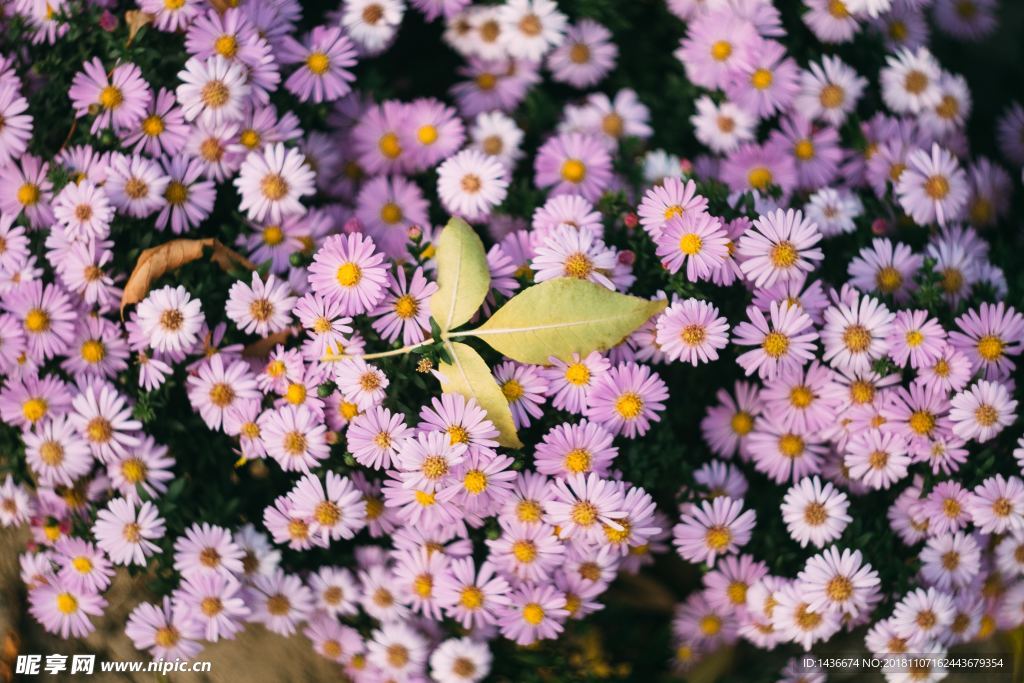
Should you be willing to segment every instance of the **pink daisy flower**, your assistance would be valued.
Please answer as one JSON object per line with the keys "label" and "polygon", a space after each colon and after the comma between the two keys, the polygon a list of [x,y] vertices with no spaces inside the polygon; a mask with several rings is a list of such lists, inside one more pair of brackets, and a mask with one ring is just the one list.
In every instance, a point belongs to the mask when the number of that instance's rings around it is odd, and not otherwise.
{"label": "pink daisy flower", "polygon": [[737,251],[741,259],[740,267],[747,278],[758,287],[769,287],[779,280],[791,280],[811,271],[815,262],[823,259],[823,251],[813,246],[822,238],[817,226],[806,219],[800,211],[789,210],[784,212],[780,209],[754,220],[753,229],[744,233],[737,245]]}
{"label": "pink daisy flower", "polygon": [[748,448],[757,470],[764,473],[777,483],[781,483],[819,472],[827,449],[823,442],[823,435],[818,432],[799,432],[786,429],[770,419],[759,420],[757,427],[751,433],[748,440]]}
{"label": "pink daisy flower", "polygon": [[141,502],[137,507],[134,501],[123,498],[115,498],[110,501],[105,508],[98,512],[96,520],[91,530],[98,547],[103,550],[115,565],[146,565],[147,557],[161,550],[154,540],[163,538],[165,531],[164,520],[158,514],[156,507],[149,501]]}
{"label": "pink daisy flower", "polygon": [[652,422],[661,421],[660,413],[665,407],[664,401],[669,397],[667,386],[660,376],[645,365],[630,362],[615,366],[596,379],[588,395],[588,404],[585,413],[588,418],[600,423],[615,434],[624,434],[628,439],[646,434]]}
{"label": "pink daisy flower", "polygon": [[969,187],[965,173],[952,153],[935,143],[929,152],[921,149],[913,151],[907,159],[907,165],[896,184],[895,191],[903,208],[917,224],[924,226],[936,222],[943,227],[949,222],[958,220],[966,207],[969,196]]}
{"label": "pink daisy flower", "polygon": [[714,567],[717,558],[735,553],[749,541],[756,521],[756,513],[752,510],[743,511],[743,501],[721,496],[711,501],[701,501],[699,506],[695,504],[681,516],[680,522],[673,528],[674,544],[682,558],[693,563],[706,563]]}
{"label": "pink daisy flower", "polygon": [[375,469],[389,469],[395,461],[404,441],[412,436],[412,430],[407,426],[401,413],[393,413],[379,405],[353,418],[346,432],[347,447],[361,465]]}
{"label": "pink daisy flower", "polygon": [[181,658],[190,659],[201,651],[202,645],[198,642],[202,635],[202,631],[195,628],[191,620],[174,617],[170,597],[164,597],[160,606],[144,602],[135,607],[128,616],[125,628],[125,632],[137,649],[149,651],[152,656],[158,658]]}
{"label": "pink daisy flower", "polygon": [[917,369],[931,364],[938,360],[943,349],[946,345],[946,332],[938,321],[929,317],[927,311],[917,310],[902,310],[897,312],[888,341],[889,347],[889,354],[900,367],[905,367],[909,364],[912,368]]}
{"label": "pink daisy flower", "polygon": [[548,382],[536,367],[519,364],[512,361],[506,361],[495,367],[493,371],[494,377],[508,402],[516,428],[520,429],[529,426],[533,420],[541,417],[543,413],[542,407],[548,391]]}
{"label": "pink daisy flower", "polygon": [[245,401],[262,398],[256,382],[247,362],[240,360],[227,361],[221,354],[214,354],[187,378],[188,394],[193,406],[211,429],[220,430],[227,411]]}
{"label": "pink daisy flower", "polygon": [[373,328],[387,341],[392,342],[401,337],[402,343],[407,345],[416,344],[424,340],[429,329],[430,307],[430,298],[438,289],[437,283],[428,280],[421,268],[417,268],[408,279],[404,268],[398,267],[390,277],[387,294],[383,301],[370,314],[378,317],[373,323]]}
{"label": "pink daisy flower", "polygon": [[592,472],[602,477],[608,476],[611,464],[618,453],[618,448],[613,445],[613,435],[598,424],[583,420],[577,424],[565,423],[555,426],[543,436],[541,442],[537,445],[534,460],[534,466],[539,473],[565,478],[580,474],[586,475]]}
{"label": "pink daisy flower", "polygon": [[709,279],[713,273],[723,267],[729,252],[729,240],[720,220],[704,212],[686,211],[680,216],[674,216],[665,223],[655,240],[657,247],[656,252],[665,268],[671,273],[679,272],[685,261],[687,279],[692,282]]}
{"label": "pink daisy flower", "polygon": [[211,214],[216,196],[215,185],[212,181],[203,179],[203,168],[199,160],[174,157],[163,161],[163,169],[169,181],[164,192],[165,205],[161,209],[156,219],[157,228],[163,230],[169,225],[174,234],[182,234],[201,224]]}
{"label": "pink daisy flower", "polygon": [[253,611],[249,620],[263,624],[270,632],[289,637],[294,634],[298,625],[304,622],[313,615],[313,595],[298,576],[286,574],[279,568],[271,573],[258,575],[252,580],[251,590],[246,593],[247,602]]}
{"label": "pink daisy flower", "polygon": [[141,443],[137,435],[142,427],[142,423],[132,418],[132,411],[122,396],[111,386],[105,383],[88,383],[73,400],[69,421],[88,444],[94,456],[102,462],[106,463],[116,458],[125,456],[128,449],[136,447]]}
{"label": "pink daisy flower", "polygon": [[759,398],[759,389],[755,384],[739,381],[734,384],[735,397],[724,389],[719,389],[716,395],[718,404],[708,408],[706,416],[701,420],[701,431],[704,440],[715,454],[728,458],[744,451],[748,436],[753,430],[764,406]]}
{"label": "pink daisy flower", "polygon": [[866,295],[853,297],[848,301],[840,301],[825,310],[825,324],[821,334],[824,347],[824,360],[836,368],[860,372],[868,370],[873,361],[886,355],[888,351],[888,340],[895,315],[877,299]]}
{"label": "pink daisy flower", "polygon": [[983,303],[976,309],[971,309],[955,320],[959,330],[951,332],[949,340],[953,347],[967,355],[971,362],[971,372],[984,371],[985,379],[998,380],[1007,377],[1016,365],[1009,357],[1019,355],[1024,347],[1024,315],[1002,302],[993,304]]}
{"label": "pink daisy flower", "polygon": [[696,183],[692,180],[683,181],[674,177],[667,177],[662,183],[647,190],[639,207],[638,214],[641,224],[653,239],[657,239],[667,222],[674,218],[683,216],[689,213],[705,213],[708,205],[706,198],[698,194]]}
{"label": "pink daisy flower", "polygon": [[892,484],[905,478],[911,461],[908,452],[907,439],[898,433],[872,429],[853,435],[847,446],[843,464],[848,469],[850,478],[859,481],[873,489],[888,489]]}
{"label": "pink daisy flower", "polygon": [[59,224],[64,227],[65,233],[70,239],[83,241],[105,238],[109,233],[109,226],[115,212],[104,191],[87,180],[78,183],[69,183],[56,197],[53,204],[53,213]]}
{"label": "pink daisy flower", "polygon": [[215,574],[202,574],[183,579],[179,586],[172,595],[174,620],[188,621],[191,627],[203,634],[204,639],[213,642],[223,639],[230,640],[244,628],[244,620],[250,617],[251,611],[243,598],[242,585],[232,577]]}
{"label": "pink daisy flower", "polygon": [[595,350],[585,358],[581,358],[579,354],[573,354],[572,361],[566,362],[552,356],[549,366],[545,366],[541,370],[548,382],[549,392],[553,407],[581,415],[585,408],[587,396],[596,379],[610,369],[611,362]]}
{"label": "pink daisy flower", "polygon": [[264,412],[258,420],[262,438],[268,454],[278,462],[284,470],[306,472],[311,468],[316,466],[329,455],[330,449],[326,436],[327,428],[313,410],[303,405],[284,405],[277,409]]}
{"label": "pink daisy flower", "polygon": [[893,244],[888,238],[873,239],[871,247],[865,247],[850,263],[848,270],[850,284],[864,292],[876,292],[893,297],[897,303],[906,303],[917,288],[914,279],[922,265],[924,257],[914,253],[909,246],[901,243]]}
{"label": "pink daisy flower", "polygon": [[42,362],[65,351],[74,340],[75,320],[77,315],[66,292],[60,287],[54,284],[44,284],[40,278],[22,285],[10,295],[5,295],[4,305],[8,312],[20,321],[26,349],[31,357]]}
{"label": "pink daisy flower", "polygon": [[245,212],[250,220],[260,221],[266,218],[277,223],[287,217],[301,215],[307,211],[300,201],[302,197],[313,194],[315,173],[302,153],[295,149],[287,149],[281,142],[266,146],[262,151],[252,151],[245,157],[234,183],[242,197],[239,209]]}
{"label": "pink daisy flower", "polygon": [[422,406],[419,415],[421,422],[418,428],[424,431],[437,431],[446,433],[451,444],[465,444],[478,447],[497,448],[498,430],[487,417],[487,413],[471,398],[466,398],[460,394],[446,393],[439,398],[433,397],[429,406]]}
{"label": "pink daisy flower", "polygon": [[547,66],[556,81],[567,83],[577,88],[587,88],[600,82],[616,63],[619,49],[612,40],[612,33],[601,24],[588,18],[581,18],[574,24],[569,26],[564,41],[547,56]]}
{"label": "pink daisy flower", "polygon": [[285,81],[285,88],[303,101],[323,102],[335,100],[348,94],[355,77],[349,69],[355,65],[357,53],[352,42],[339,27],[317,26],[300,43],[290,36],[285,36],[280,49],[279,61],[284,64],[300,64],[299,68]]}
{"label": "pink daisy flower", "polygon": [[754,346],[759,347],[739,355],[737,362],[746,372],[748,376],[756,371],[762,379],[772,379],[782,371],[800,367],[814,356],[815,341],[818,336],[808,315],[801,311],[799,307],[773,301],[770,306],[770,320],[755,306],[747,307],[747,315],[751,322],[744,321],[735,327],[733,341],[740,346]]}
{"label": "pink daisy flower", "polygon": [[452,156],[462,146],[465,139],[465,129],[454,109],[433,98],[420,98],[410,103],[407,112],[407,126],[403,131],[403,146],[407,148],[411,156],[411,163],[415,170],[425,170]]}
{"label": "pink daisy flower", "polygon": [[617,262],[617,256],[614,250],[607,247],[603,241],[588,228],[577,229],[569,226],[560,226],[548,234],[545,239],[536,246],[535,255],[530,265],[534,272],[534,280],[538,282],[564,277],[569,277],[594,282],[614,290],[615,286],[611,276]]}
{"label": "pink daisy flower", "polygon": [[747,55],[732,68],[727,75],[724,88],[729,100],[762,118],[766,117],[789,108],[800,90],[800,70],[794,59],[787,56],[785,47],[776,41],[761,40],[753,43]]}
{"label": "pink daisy flower", "polygon": [[49,420],[38,422],[34,428],[23,432],[22,436],[24,443],[26,461],[43,485],[51,487],[61,485],[71,487],[74,481],[91,471],[93,459],[88,443],[79,436],[67,416],[62,415]]}
{"label": "pink daisy flower", "polygon": [[949,417],[952,422],[953,433],[962,439],[975,441],[981,443],[988,441],[1016,420],[1016,409],[1018,402],[1012,399],[1009,391],[1003,383],[980,380],[969,389],[959,393],[951,399]]}
{"label": "pink daisy flower", "polygon": [[5,123],[0,133],[0,166],[7,166],[12,159],[20,158],[26,150],[33,131],[33,118],[28,112],[28,102],[21,94],[17,83],[0,78],[0,115]]}
{"label": "pink daisy flower", "polygon": [[96,592],[72,586],[66,581],[59,579],[52,583],[43,583],[29,591],[29,611],[45,630],[66,639],[70,637],[83,638],[92,633],[95,627],[89,617],[102,615],[107,603],[105,599]]}
{"label": "pink daisy flower", "polygon": [[301,517],[310,519],[310,534],[320,534],[324,543],[339,539],[351,539],[365,524],[365,515],[366,509],[361,492],[356,489],[348,478],[340,476],[333,472],[327,472],[323,482],[312,474],[307,474],[298,482],[289,495],[291,500],[293,513]]}
{"label": "pink daisy flower", "polygon": [[780,509],[790,536],[803,547],[810,543],[819,548],[831,541],[838,539],[852,519],[847,513],[849,505],[848,497],[828,482],[823,484],[818,476],[802,478],[787,490]]}
{"label": "pink daisy flower", "polygon": [[190,525],[174,544],[174,568],[186,579],[198,575],[219,574],[225,577],[232,577],[243,572],[243,551],[233,540],[230,532],[222,527],[203,523]]}
{"label": "pink daisy flower", "polygon": [[840,402],[833,391],[834,373],[826,367],[815,361],[805,368],[790,368],[779,373],[760,395],[768,417],[784,428],[802,433],[819,431],[833,425],[840,409]]}
{"label": "pink daisy flower", "polygon": [[371,311],[384,297],[387,278],[387,269],[384,264],[384,255],[376,251],[373,240],[358,233],[345,235],[331,235],[314,256],[314,261],[309,267],[309,283],[314,291],[329,299],[342,303],[344,315],[354,315]]}
{"label": "pink daisy flower", "polygon": [[1013,476],[1006,478],[998,474],[986,479],[973,490],[965,500],[965,508],[975,526],[982,534],[1000,534],[1008,531],[1018,534],[1024,527],[1024,483],[1019,477]]}
{"label": "pink daisy flower", "polygon": [[268,274],[266,282],[261,279],[258,272],[252,272],[251,286],[242,281],[236,281],[229,290],[226,311],[227,316],[244,332],[264,337],[287,328],[291,322],[291,312],[298,297],[290,296],[290,289],[287,283],[275,280],[274,274]]}
{"label": "pink daisy flower", "polygon": [[76,74],[68,91],[77,119],[98,112],[89,132],[96,134],[102,129],[113,127],[121,129],[134,128],[144,117],[152,96],[151,88],[145,80],[139,67],[131,62],[114,66],[109,77],[101,61],[94,57],[91,61],[83,63],[83,70]]}
{"label": "pink daisy flower", "polygon": [[592,202],[596,201],[607,188],[611,180],[611,159],[607,150],[598,137],[579,133],[567,133],[552,137],[539,148],[535,162],[535,183],[540,188],[551,187],[551,195],[577,194]]}
{"label": "pink daisy flower", "polygon": [[725,317],[719,315],[719,309],[706,301],[690,298],[673,303],[656,320],[656,342],[668,360],[678,360],[695,366],[701,363],[707,363],[718,359],[718,351],[727,346],[729,326]]}
{"label": "pink daisy flower", "polygon": [[496,569],[510,580],[515,579],[527,582],[541,582],[550,577],[553,572],[564,560],[565,548],[551,526],[541,523],[525,523],[516,519],[498,518],[503,532],[496,540],[486,540],[490,552],[489,561],[493,563]]}
{"label": "pink daisy flower", "polygon": [[556,638],[563,630],[562,622],[568,617],[568,612],[565,608],[566,602],[564,595],[553,586],[531,586],[527,585],[510,595],[510,603],[501,607],[499,622],[502,635],[520,645],[528,645],[543,639]]}

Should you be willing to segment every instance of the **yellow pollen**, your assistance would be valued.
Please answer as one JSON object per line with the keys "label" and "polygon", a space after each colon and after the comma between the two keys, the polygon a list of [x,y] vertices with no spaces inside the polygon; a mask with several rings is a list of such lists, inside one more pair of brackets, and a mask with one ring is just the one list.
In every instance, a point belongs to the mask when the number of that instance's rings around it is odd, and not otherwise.
{"label": "yellow pollen", "polygon": [[394,159],[400,156],[402,152],[402,148],[397,135],[392,132],[388,132],[381,136],[378,142],[378,146],[379,150],[383,156],[389,159]]}
{"label": "yellow pollen", "polygon": [[624,420],[632,420],[637,418],[642,414],[644,406],[644,401],[636,392],[625,392],[618,397],[615,404],[615,410]]}
{"label": "yellow pollen", "polygon": [[1004,343],[1001,338],[993,335],[987,335],[980,338],[977,343],[976,348],[979,355],[985,362],[994,362],[1002,357],[1004,348]]}
{"label": "yellow pollen", "polygon": [[869,347],[872,339],[870,334],[864,326],[858,324],[848,325],[843,334],[843,340],[844,344],[848,350],[854,353],[864,353]]}
{"label": "yellow pollen", "polygon": [[260,133],[253,129],[249,128],[241,132],[239,140],[242,145],[249,149],[254,149],[259,145],[262,140]]}
{"label": "yellow pollen", "polygon": [[463,176],[460,182],[461,189],[468,194],[474,194],[480,191],[483,184],[479,176],[475,174],[468,174]]}
{"label": "yellow pollen", "polygon": [[729,58],[733,51],[732,45],[728,41],[722,40],[717,41],[711,46],[710,53],[713,59],[720,62]]}
{"label": "yellow pollen", "polygon": [[757,90],[764,90],[770,87],[773,82],[773,75],[771,71],[763,68],[759,68],[751,75],[751,83]]}
{"label": "yellow pollen", "polygon": [[575,64],[587,64],[590,60],[591,52],[589,47],[585,44],[581,43],[575,43],[569,48],[569,60]]}
{"label": "yellow pollen", "polygon": [[437,141],[439,134],[437,128],[429,123],[420,127],[417,131],[417,138],[420,143],[424,145],[430,145]]}
{"label": "yellow pollen", "polygon": [[804,409],[810,406],[814,399],[814,393],[806,386],[800,385],[792,388],[790,392],[790,402],[795,408]]}
{"label": "yellow pollen", "polygon": [[176,180],[172,180],[168,184],[163,195],[170,205],[180,206],[186,203],[189,194],[188,187],[182,183]]}
{"label": "yellow pollen", "polygon": [[307,441],[304,435],[297,431],[293,431],[285,434],[282,445],[285,451],[291,456],[296,457],[304,455],[307,447]]}
{"label": "yellow pollen", "polygon": [[983,427],[989,427],[997,423],[999,415],[997,411],[992,405],[984,404],[978,407],[975,411],[975,418],[978,424]]}
{"label": "yellow pollen", "polygon": [[569,256],[565,262],[564,271],[566,276],[578,279],[587,279],[592,273],[594,269],[592,262],[583,254],[578,252]]}
{"label": "yellow pollen", "polygon": [[583,162],[577,159],[568,159],[562,164],[561,171],[561,176],[565,181],[576,184],[580,183],[585,179],[587,171],[586,167]]}
{"label": "yellow pollen", "polygon": [[533,542],[525,540],[519,540],[514,543],[512,547],[512,553],[517,562],[524,564],[530,564],[536,559],[537,551],[535,544]]}
{"label": "yellow pollen", "polygon": [[933,199],[938,201],[943,199],[950,193],[950,186],[947,178],[940,175],[935,175],[928,178],[924,186],[926,194]]}
{"label": "yellow pollen", "polygon": [[531,625],[536,626],[540,624],[543,620],[545,615],[543,608],[538,603],[529,603],[524,606],[522,614],[524,621]]}
{"label": "yellow pollen", "polygon": [[779,438],[778,443],[778,447],[781,454],[789,458],[795,458],[802,455],[805,447],[804,440],[798,435],[791,433],[786,433]]}
{"label": "yellow pollen", "polygon": [[809,161],[815,157],[815,148],[812,142],[808,139],[801,139],[794,145],[794,153],[797,158],[802,161]]}
{"label": "yellow pollen", "polygon": [[769,187],[773,181],[773,176],[770,170],[762,166],[758,166],[750,170],[748,174],[748,184],[754,189],[763,191]]}
{"label": "yellow pollen", "polygon": [[64,450],[62,445],[56,441],[49,440],[42,443],[39,448],[39,457],[45,464],[51,467],[55,467],[61,464],[64,459]]}
{"label": "yellow pollen", "polygon": [[227,34],[223,34],[214,41],[214,51],[218,54],[226,58],[232,58],[237,54],[238,46],[237,40],[234,35]]}
{"label": "yellow pollen", "polygon": [[564,465],[567,470],[574,473],[585,473],[590,471],[591,465],[591,455],[588,450],[581,448],[574,448],[565,454]]}
{"label": "yellow pollen", "polygon": [[506,399],[511,403],[521,399],[525,392],[521,383],[515,379],[510,379],[503,383],[501,387],[502,392]]}
{"label": "yellow pollen", "polygon": [[115,109],[123,103],[123,96],[120,90],[116,86],[108,85],[103,88],[100,93],[98,99],[100,105],[108,110]]}
{"label": "yellow pollen", "polygon": [[33,308],[27,314],[25,318],[24,325],[25,329],[31,333],[41,333],[49,330],[51,323],[49,314],[44,310],[37,308]]}
{"label": "yellow pollen", "polygon": [[739,411],[733,415],[730,421],[730,427],[735,434],[741,437],[745,436],[752,431],[754,424],[754,420],[752,415],[745,411]]}
{"label": "yellow pollen", "polygon": [[263,177],[260,184],[262,194],[268,199],[272,201],[277,201],[286,196],[289,191],[289,187],[286,181],[280,174],[270,173]]}
{"label": "yellow pollen", "polygon": [[926,436],[930,434],[934,428],[936,423],[936,418],[931,414],[923,410],[919,410],[912,413],[908,421],[908,424],[913,432],[920,436]]}
{"label": "yellow pollen", "polygon": [[338,269],[336,273],[336,279],[339,285],[346,288],[355,286],[361,281],[362,275],[361,268],[356,264],[352,262],[344,262]]}
{"label": "yellow pollen", "polygon": [[76,612],[78,608],[78,601],[74,596],[67,592],[62,592],[57,595],[56,602],[56,606],[59,611],[64,614],[71,614]]}
{"label": "yellow pollen", "polygon": [[157,629],[154,634],[154,641],[159,647],[168,648],[172,647],[178,643],[180,639],[180,635],[175,627],[166,626]]}
{"label": "yellow pollen", "polygon": [[929,86],[929,79],[927,75],[918,70],[913,70],[906,74],[904,86],[907,92],[916,95],[924,91]]}
{"label": "yellow pollen", "polygon": [[132,177],[125,183],[124,190],[125,194],[131,199],[141,199],[146,197],[149,192],[149,187],[147,183],[141,179],[136,177]]}
{"label": "yellow pollen", "polygon": [[770,253],[770,259],[773,265],[777,268],[789,268],[796,264],[798,260],[799,254],[795,246],[790,241],[783,241],[773,247]]}
{"label": "yellow pollen", "polygon": [[48,403],[43,399],[36,396],[25,401],[22,405],[22,413],[25,419],[32,423],[36,422],[45,416],[48,410]]}
{"label": "yellow pollen", "polygon": [[322,52],[313,52],[307,57],[306,64],[309,71],[318,76],[325,74],[330,69],[330,61],[327,55]]}
{"label": "yellow pollen", "polygon": [[86,430],[87,436],[89,440],[95,443],[106,443],[113,437],[113,430],[109,421],[101,417],[94,417],[88,424]]}
{"label": "yellow pollen", "polygon": [[209,390],[209,398],[212,403],[219,408],[223,408],[229,405],[234,401],[235,393],[232,387],[226,383],[217,383]]}
{"label": "yellow pollen", "polygon": [[709,527],[705,533],[705,542],[707,547],[717,552],[724,551],[731,544],[732,536],[731,532],[726,526],[720,525]]}
{"label": "yellow pollen", "polygon": [[790,343],[787,336],[777,331],[772,331],[767,334],[762,344],[762,348],[769,357],[777,359],[786,354],[789,348]]}
{"label": "yellow pollen", "polygon": [[574,386],[584,386],[589,384],[591,374],[589,368],[583,363],[575,363],[568,366],[564,375],[567,382]]}
{"label": "yellow pollen", "polygon": [[488,480],[486,475],[482,470],[474,469],[467,472],[463,479],[463,485],[467,492],[473,495],[477,495],[481,493],[487,488]]}
{"label": "yellow pollen", "polygon": [[35,205],[40,200],[41,192],[37,185],[30,183],[25,183],[19,187],[16,197],[18,202],[26,207]]}
{"label": "yellow pollen", "polygon": [[706,340],[706,331],[704,326],[699,324],[691,324],[682,329],[679,336],[680,340],[686,345],[691,347],[700,345]]}
{"label": "yellow pollen", "polygon": [[226,85],[220,81],[212,80],[204,85],[200,93],[201,100],[209,107],[214,108],[219,108],[227,104],[230,98],[230,91]]}
{"label": "yellow pollen", "polygon": [[589,526],[593,524],[597,521],[597,516],[598,512],[595,506],[587,501],[580,501],[573,505],[570,516],[573,522],[580,526]]}
{"label": "yellow pollen", "polygon": [[147,117],[143,120],[142,126],[142,130],[144,134],[150,137],[154,137],[158,136],[164,132],[165,128],[164,122],[160,116],[155,114]]}
{"label": "yellow pollen", "polygon": [[701,250],[702,246],[702,239],[697,235],[693,233],[686,233],[680,238],[679,245],[680,251],[685,254],[691,256],[698,254]]}
{"label": "yellow pollen", "polygon": [[121,463],[121,467],[122,475],[126,481],[134,485],[140,483],[145,479],[147,472],[147,468],[144,462],[137,458],[132,457],[125,460]]}
{"label": "yellow pollen", "polygon": [[832,109],[840,107],[843,103],[845,99],[845,93],[842,87],[834,84],[829,84],[823,88],[819,96],[819,101],[823,108]]}
{"label": "yellow pollen", "polygon": [[429,492],[417,490],[415,493],[415,499],[418,504],[425,507],[432,506],[436,501],[435,495]]}
{"label": "yellow pollen", "polygon": [[298,405],[304,403],[307,397],[308,392],[304,384],[298,383],[290,383],[287,388],[284,396],[287,402],[293,405]]}
{"label": "yellow pollen", "polygon": [[516,515],[519,521],[526,523],[534,523],[539,522],[542,518],[543,511],[541,506],[538,502],[530,500],[521,500],[516,507]]}

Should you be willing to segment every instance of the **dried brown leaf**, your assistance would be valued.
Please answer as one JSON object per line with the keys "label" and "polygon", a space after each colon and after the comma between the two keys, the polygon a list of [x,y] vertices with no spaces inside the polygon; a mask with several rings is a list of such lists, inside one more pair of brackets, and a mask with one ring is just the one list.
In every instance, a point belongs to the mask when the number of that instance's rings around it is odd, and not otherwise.
{"label": "dried brown leaf", "polygon": [[155,18],[154,14],[138,10],[130,10],[125,13],[125,22],[129,29],[127,45],[131,45],[139,31],[145,26],[153,22]]}
{"label": "dried brown leaf", "polygon": [[165,274],[202,257],[206,248],[212,248],[211,260],[227,272],[237,265],[254,271],[255,267],[250,261],[213,238],[202,239],[176,239],[157,246],[146,249],[140,255],[124,289],[120,307],[122,316],[126,306],[138,303],[147,295],[153,283]]}

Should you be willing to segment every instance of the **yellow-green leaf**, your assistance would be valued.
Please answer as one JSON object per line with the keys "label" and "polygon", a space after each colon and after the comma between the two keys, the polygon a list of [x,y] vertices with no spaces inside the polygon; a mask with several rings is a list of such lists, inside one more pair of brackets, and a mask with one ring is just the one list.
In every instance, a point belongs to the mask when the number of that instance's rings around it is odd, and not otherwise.
{"label": "yellow-green leaf", "polygon": [[474,349],[464,344],[456,342],[448,342],[445,347],[451,359],[451,363],[440,363],[439,372],[443,376],[442,387],[443,392],[457,392],[469,398],[474,398],[486,412],[499,431],[499,445],[511,448],[520,448],[524,445],[518,438],[508,402],[485,362]]}
{"label": "yellow-green leaf", "polygon": [[483,243],[472,227],[460,218],[452,218],[441,233],[436,246],[437,279],[438,289],[430,301],[431,314],[442,330],[446,332],[468,321],[480,306],[487,294],[490,286],[490,275]]}
{"label": "yellow-green leaf", "polygon": [[529,287],[506,303],[481,326],[464,334],[475,336],[506,356],[524,363],[547,364],[551,355],[568,361],[573,353],[586,354],[596,350],[603,351],[615,346],[654,315],[665,309],[666,301],[653,301],[621,294],[589,281],[569,278],[557,278]]}

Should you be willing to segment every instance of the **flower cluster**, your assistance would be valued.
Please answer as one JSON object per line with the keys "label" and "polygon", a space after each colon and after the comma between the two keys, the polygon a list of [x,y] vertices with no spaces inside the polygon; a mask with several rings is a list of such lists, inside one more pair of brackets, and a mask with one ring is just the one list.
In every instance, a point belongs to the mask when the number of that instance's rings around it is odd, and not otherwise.
{"label": "flower cluster", "polygon": [[[726,644],[793,655],[852,630],[873,654],[935,653],[1024,624],[1024,439],[1011,457],[1024,318],[1002,254],[1014,180],[998,161],[976,154],[965,130],[973,102],[966,78],[945,69],[931,51],[926,15],[956,39],[978,40],[996,29],[994,0],[805,0],[792,18],[769,0],[668,0],[664,18],[679,47],[666,59],[691,104],[687,120],[658,121],[651,95],[616,79],[621,46],[601,22],[550,1],[348,0],[324,15],[293,0],[99,2],[10,3],[0,55],[0,524],[31,533],[20,563],[33,618],[64,639],[93,632],[120,567],[153,577],[158,593],[135,606],[123,629],[136,647],[158,658],[189,658],[256,623],[284,637],[299,633],[354,681],[479,681],[523,648],[570,637],[583,619],[609,606],[608,586],[655,564],[691,563],[701,577],[686,587],[672,624],[676,665],[685,670]],[[525,447],[510,448],[486,399],[452,388],[453,349],[430,309],[439,291],[439,238],[448,215],[466,220],[484,237],[490,284],[478,321],[535,284],[568,277],[665,306],[613,347],[552,356],[540,366],[482,351]],[[402,79],[388,59],[408,26],[436,28],[441,41],[415,50],[443,52],[453,65],[450,82],[430,96]],[[999,145],[1012,165],[1024,164],[1024,108],[1015,104],[998,123]],[[76,61],[34,70],[33,54],[76,42]],[[690,127],[688,147],[660,149],[658,125]],[[70,131],[47,132],[55,91]],[[789,29],[824,50],[789,54]],[[874,62],[837,48],[884,43]],[[825,679],[792,663],[782,677]],[[217,266],[196,264],[206,248]]]}

